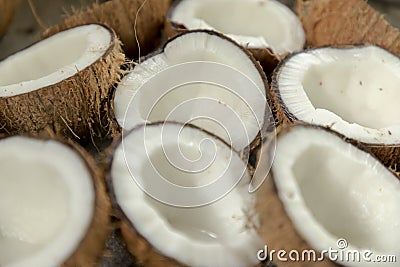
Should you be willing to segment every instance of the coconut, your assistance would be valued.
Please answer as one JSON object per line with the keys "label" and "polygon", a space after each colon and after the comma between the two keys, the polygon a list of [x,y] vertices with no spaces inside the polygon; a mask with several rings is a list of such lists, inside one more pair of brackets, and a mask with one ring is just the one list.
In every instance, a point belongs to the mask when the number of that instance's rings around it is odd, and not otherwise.
{"label": "coconut", "polygon": [[214,136],[193,126],[168,122],[152,124],[141,125],[128,132],[124,132],[123,138],[115,143],[108,162],[107,177],[110,192],[122,223],[121,230],[130,251],[135,257],[138,265],[149,266],[254,266],[258,263],[257,251],[263,247],[263,243],[258,234],[262,226],[258,224],[259,215],[255,209],[255,194],[250,194],[248,190],[250,175],[247,165],[241,158],[239,154],[230,148],[226,143]]}
{"label": "coconut", "polygon": [[[305,254],[306,260],[301,263],[290,260],[286,262],[278,262],[278,266],[334,266],[338,264],[346,266],[376,266],[377,254],[391,256],[391,263],[388,259],[387,266],[398,266],[393,262],[394,256],[398,259],[400,255],[398,244],[400,237],[400,225],[396,223],[400,208],[400,181],[396,175],[387,169],[374,157],[357,146],[347,142],[345,137],[331,130],[315,126],[297,125],[284,128],[278,133],[275,159],[272,168],[272,180],[268,180],[263,192],[257,192],[268,196],[264,207],[265,217],[274,219],[259,222],[267,224],[263,237],[268,238],[269,251],[283,249],[289,254],[291,250],[297,250],[300,255],[313,249],[310,259],[319,258],[323,250],[335,250],[336,254],[324,254],[325,258],[329,258],[336,263],[325,261],[324,263],[307,260],[309,254]],[[292,252],[292,257],[296,258],[296,254]]]}
{"label": "coconut", "polygon": [[62,23],[54,26],[46,30],[43,35],[48,36],[52,35],[60,31],[79,25],[90,23],[97,23],[104,24],[115,30],[122,42],[124,51],[129,57],[137,59],[151,51],[158,46],[161,41],[165,18],[172,0],[112,0],[101,4],[95,3],[90,7],[85,10],[72,9],[72,14],[68,15]]}
{"label": "coconut", "polygon": [[262,71],[260,66],[250,54],[230,39],[216,32],[203,30],[185,32],[172,39],[164,46],[163,50],[149,57],[136,66],[131,72],[126,75],[116,89],[113,103],[116,120],[123,129],[129,130],[143,123],[170,120],[184,123],[189,122],[202,128],[220,137],[233,146],[236,150],[241,151],[249,146],[253,147],[257,144],[264,131],[271,125],[271,113],[268,106],[266,93],[267,83],[265,75]]}
{"label": "coconut", "polygon": [[297,12],[302,22],[306,35],[307,43],[312,46],[321,46],[337,44],[353,44],[368,43],[380,46],[397,55],[400,55],[400,35],[399,30],[390,25],[381,14],[368,5],[366,0],[297,0]]}
{"label": "coconut", "polygon": [[[288,57],[279,65],[274,74],[272,85],[273,89],[275,111],[278,122],[282,124],[300,121],[329,127],[364,145],[387,165],[396,169],[399,162],[400,132],[399,107],[395,99],[400,96],[400,92],[396,85],[400,83],[400,78],[398,74],[400,70],[400,61],[398,57],[377,46],[343,46],[339,47],[327,47],[311,49]],[[374,74],[370,74],[372,69]]]}
{"label": "coconut", "polygon": [[120,66],[125,63],[125,58],[121,51],[120,43],[113,31],[100,25],[92,24],[77,27],[61,32],[14,54],[0,62],[0,119],[2,123],[1,132],[10,133],[39,133],[46,129],[60,137],[67,138],[72,138],[82,143],[98,137],[102,139],[110,130],[110,120],[106,109],[113,85],[119,81],[121,73]]}
{"label": "coconut", "polygon": [[94,266],[102,252],[109,230],[109,215],[111,206],[105,190],[104,175],[96,166],[93,159],[79,147],[70,143],[62,143],[55,140],[35,139],[27,137],[16,136],[0,139],[0,215],[0,265],[4,267],[13,266]]}
{"label": "coconut", "polygon": [[11,1],[7,0],[0,0],[0,9],[2,13],[0,17],[0,38],[5,34],[16,13],[21,2],[21,0],[15,0]]}
{"label": "coconut", "polygon": [[202,1],[190,0],[182,0],[172,7],[169,17],[170,25],[174,31],[201,29],[215,30],[225,34],[243,46],[249,49],[260,62],[268,73],[273,70],[276,65],[287,53],[302,50],[305,42],[305,36],[300,21],[292,11],[286,6],[278,1],[272,0],[206,0]]}

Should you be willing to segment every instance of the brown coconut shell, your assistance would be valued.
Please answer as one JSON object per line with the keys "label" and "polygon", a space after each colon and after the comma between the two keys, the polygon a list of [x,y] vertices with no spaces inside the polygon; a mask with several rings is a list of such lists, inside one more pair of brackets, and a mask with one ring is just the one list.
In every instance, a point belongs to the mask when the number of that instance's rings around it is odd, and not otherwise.
{"label": "brown coconut shell", "polygon": [[112,37],[108,50],[94,63],[71,77],[60,82],[28,93],[7,97],[0,97],[0,121],[3,123],[0,132],[11,134],[29,133],[38,134],[45,131],[53,133],[60,138],[73,139],[83,144],[93,140],[106,137],[113,131],[113,125],[108,112],[108,102],[114,86],[120,79],[122,71],[121,67],[125,62],[125,57],[121,49],[120,41],[112,30],[108,28]]}
{"label": "brown coconut shell", "polygon": [[[289,61],[291,57],[298,53],[293,53],[285,58],[284,60],[279,63],[273,74],[272,80],[270,88],[271,102],[271,109],[275,119],[275,124],[278,126],[282,126],[294,124],[298,122],[302,122],[295,115],[291,113],[281,97],[279,88],[278,83],[279,76],[282,68],[283,68],[287,61]],[[400,144],[392,144],[370,143],[365,143],[355,139],[350,141],[354,144],[359,144],[364,147],[366,151],[372,154],[378,158],[384,165],[392,170],[397,173],[400,173]],[[342,48],[353,48],[360,45],[343,45],[339,44],[337,45],[332,45],[329,47]]]}
{"label": "brown coconut shell", "polygon": [[[128,218],[118,203],[117,200],[112,182],[111,169],[115,151],[122,142],[122,135],[120,138],[115,140],[108,150],[106,159],[105,160],[106,178],[108,190],[115,210],[115,215],[120,221],[119,223],[122,236],[127,246],[128,250],[134,258],[135,262],[138,266],[159,267],[186,267],[188,266],[176,260],[162,254],[138,232],[132,222]],[[264,212],[264,203],[265,199],[264,190],[260,193],[257,201],[256,208],[261,213],[260,217],[267,219],[261,212]],[[213,138],[217,139],[228,146],[230,145],[217,136],[205,130],[190,124],[185,124],[185,126],[200,130],[208,134]],[[261,225],[262,230],[258,231],[263,240],[268,240],[264,238],[267,225]],[[245,161],[247,160],[246,156],[239,153],[231,148],[236,153]],[[247,165],[249,173],[252,174],[254,170],[250,165]],[[254,266],[256,267],[260,267],[264,266],[262,262]],[[151,125],[163,124],[163,122],[152,123]],[[254,226],[251,222],[251,218],[249,218],[250,227]],[[128,134],[136,129],[135,128],[124,134]],[[181,125],[180,123],[172,122],[168,122],[173,124],[175,123]],[[143,126],[137,126],[138,129]]]}
{"label": "brown coconut shell", "polygon": [[1,12],[0,21],[0,38],[5,34],[15,15],[20,5],[21,1],[22,0],[0,0],[0,8]]}
{"label": "brown coconut shell", "polygon": [[[86,233],[75,250],[62,265],[66,267],[87,266],[96,266],[103,252],[107,238],[111,230],[110,224],[111,204],[109,196],[107,195],[105,181],[105,172],[97,166],[93,157],[88,152],[78,145],[71,141],[67,141],[55,138],[56,139],[51,139],[45,135],[37,137],[31,137],[28,135],[23,135],[27,137],[46,141],[47,140],[58,141],[70,149],[85,163],[87,168],[90,173],[92,178],[94,194],[95,194],[94,209],[91,221]],[[2,139],[10,137],[0,133],[0,139]]]}
{"label": "brown coconut shell", "polygon": [[123,44],[123,48],[126,54],[133,59],[137,59],[150,52],[159,45],[161,41],[165,18],[171,4],[171,0],[111,0],[101,4],[95,3],[89,8],[81,10],[72,7],[72,14],[69,14],[61,24],[51,27],[44,32],[42,36],[47,37],[63,30],[79,25],[91,23],[97,23],[106,25],[115,30]]}
{"label": "brown coconut shell", "polygon": [[[268,251],[274,250],[278,251],[282,249],[289,253],[292,249],[300,252],[313,249],[297,232],[294,225],[286,212],[284,206],[279,197],[277,189],[273,181],[280,178],[275,176],[272,169],[267,178],[257,192],[257,209],[260,215],[260,223],[263,227],[260,228],[260,235],[268,246]],[[336,132],[324,127],[300,123],[278,127],[277,135],[277,140],[294,129],[301,127],[314,128],[323,131],[327,131],[339,137],[345,142],[347,142],[368,153],[369,151],[366,147],[359,143],[357,143]],[[277,254],[275,252],[275,262],[278,266],[299,267],[328,267],[341,266],[326,258],[321,262],[296,262],[292,261],[282,262],[277,262]],[[316,250],[317,259],[320,255]],[[392,172],[398,178],[398,174]],[[289,256],[286,253],[285,257]]]}
{"label": "brown coconut shell", "polygon": [[[271,102],[270,97],[268,92],[269,88],[268,79],[264,71],[262,66],[252,54],[246,49],[241,46],[225,35],[221,33],[210,30],[184,30],[178,32],[165,43],[162,48],[142,58],[140,64],[152,57],[163,53],[166,46],[171,42],[183,35],[195,32],[203,32],[208,34],[217,36],[232,43],[245,53],[252,62],[259,73],[264,85],[267,105],[265,109],[265,120],[258,134],[248,147],[246,154],[251,151],[258,148],[261,142],[261,137],[274,130],[273,115],[269,111]],[[114,135],[118,139],[118,133],[120,134],[122,130],[122,126],[118,124],[115,114],[114,109],[114,102],[112,99],[110,106],[111,111],[109,113],[114,126],[113,128],[116,129]],[[113,94],[113,100],[115,95]],[[209,134],[213,135],[212,133]]]}
{"label": "brown coconut shell", "polygon": [[367,4],[367,0],[297,0],[297,12],[305,31],[308,45],[313,46],[320,46],[338,44],[349,44],[368,43],[377,45],[382,47],[396,55],[400,55],[400,35],[399,30],[389,24],[380,13]]}
{"label": "brown coconut shell", "polygon": [[110,220],[110,215],[112,211],[111,206],[111,202],[106,190],[105,179],[105,172],[98,167],[97,166],[92,156],[82,148],[74,144],[68,143],[70,147],[76,151],[85,161],[92,175],[95,194],[95,208],[91,223],[86,234],[75,251],[63,265],[67,267],[86,266],[97,266],[100,258],[101,258],[107,239],[111,231]]}

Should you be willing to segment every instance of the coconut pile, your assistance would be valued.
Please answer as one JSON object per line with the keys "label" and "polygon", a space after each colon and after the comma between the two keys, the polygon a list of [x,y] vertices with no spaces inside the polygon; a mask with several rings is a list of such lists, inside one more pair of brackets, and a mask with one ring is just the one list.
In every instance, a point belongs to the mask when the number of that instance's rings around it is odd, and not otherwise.
{"label": "coconut pile", "polygon": [[[109,0],[95,3],[87,8],[73,8],[60,24],[45,29],[37,42],[0,61],[0,266],[197,266],[202,267],[227,266],[377,266],[385,259],[385,266],[397,266],[400,259],[400,106],[396,103],[400,96],[400,32],[363,0],[298,0],[293,7],[274,0]],[[21,2],[0,0],[0,38],[5,34]]]}

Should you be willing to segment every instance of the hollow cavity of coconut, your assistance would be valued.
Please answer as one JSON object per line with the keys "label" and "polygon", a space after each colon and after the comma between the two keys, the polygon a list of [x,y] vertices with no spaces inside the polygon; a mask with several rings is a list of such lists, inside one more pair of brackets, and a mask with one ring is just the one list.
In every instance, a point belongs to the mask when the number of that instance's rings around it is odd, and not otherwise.
{"label": "hollow cavity of coconut", "polygon": [[0,40],[6,32],[14,17],[16,13],[21,2],[21,0],[12,0],[14,1],[6,0],[0,0],[0,9],[2,13],[0,17]]}
{"label": "hollow cavity of coconut", "polygon": [[[276,144],[276,153],[272,169],[272,179],[267,181],[268,186],[258,193],[265,194],[267,198],[263,205],[266,221],[259,222],[265,225],[263,236],[267,241],[269,251],[283,249],[287,251],[297,250],[299,254],[291,253],[292,260],[283,262],[273,259],[280,266],[335,266],[339,264],[345,266],[376,266],[377,255],[388,255],[388,266],[397,266],[393,259],[400,257],[398,242],[400,235],[400,227],[397,223],[400,210],[400,180],[380,163],[375,157],[350,143],[345,141],[343,136],[325,128],[314,126],[298,125],[284,128],[279,132]],[[321,262],[321,253],[330,249],[338,253],[324,254],[325,260]],[[294,260],[302,257],[306,260]],[[285,258],[290,259],[287,253]]]}
{"label": "hollow cavity of coconut", "polygon": [[111,0],[101,4],[95,3],[90,7],[85,10],[78,10],[73,7],[72,14],[68,15],[66,19],[60,24],[47,29],[42,35],[49,36],[66,29],[80,25],[91,23],[98,23],[106,25],[113,29],[121,40],[123,44],[123,49],[128,56],[136,59],[147,54],[157,47],[161,43],[163,28],[167,13],[171,4],[171,0]]}
{"label": "hollow cavity of coconut", "polygon": [[400,55],[400,34],[399,30],[389,24],[380,13],[368,5],[367,1],[363,0],[297,0],[297,12],[303,25],[306,35],[307,43],[312,46],[319,46],[339,44],[351,44],[368,43],[378,45],[397,55]]}
{"label": "hollow cavity of coconut", "polygon": [[62,138],[72,138],[82,143],[95,138],[102,138],[110,132],[110,121],[107,108],[113,86],[119,81],[121,73],[120,67],[125,61],[125,57],[121,52],[120,43],[111,29],[95,24],[91,24],[70,29],[59,33],[22,50],[0,62],[0,119],[2,126],[0,131],[4,133],[37,133],[47,130]]}
{"label": "hollow cavity of coconut", "polygon": [[193,126],[167,122],[139,126],[124,134],[121,140],[116,144],[108,166],[108,182],[110,191],[118,210],[118,215],[122,220],[121,230],[131,252],[137,260],[138,264],[148,266],[254,266],[258,263],[257,252],[264,245],[257,232],[264,226],[259,224],[259,215],[255,207],[256,202],[255,195],[248,192],[250,173],[239,155],[221,140]]}
{"label": "hollow cavity of coconut", "polygon": [[113,103],[116,119],[123,129],[129,130],[143,123],[170,120],[184,123],[189,122],[202,128],[222,138],[236,149],[240,151],[249,146],[253,147],[257,144],[262,133],[265,129],[273,124],[267,100],[266,92],[267,84],[266,78],[259,65],[252,56],[241,47],[229,39],[215,32],[199,30],[186,32],[169,41],[160,52],[135,66],[133,70],[124,77],[116,90]]}
{"label": "hollow cavity of coconut", "polygon": [[4,267],[11,266],[94,266],[102,252],[108,234],[110,206],[109,200],[105,190],[104,175],[99,172],[93,160],[90,156],[74,145],[61,143],[54,140],[44,140],[18,136],[0,139],[0,265]]}
{"label": "hollow cavity of coconut", "polygon": [[206,0],[200,1],[194,0],[180,0],[171,9],[169,16],[169,25],[166,25],[170,35],[183,30],[205,29],[218,31],[224,33],[244,47],[249,49],[268,73],[272,71],[285,54],[292,52],[302,50],[305,42],[305,37],[300,20],[296,16],[286,5],[274,0]]}
{"label": "hollow cavity of coconut", "polygon": [[362,143],[388,166],[398,169],[400,157],[400,122],[399,118],[400,108],[396,100],[400,95],[400,91],[397,86],[400,82],[400,78],[398,74],[400,70],[400,61],[398,57],[381,48],[374,46],[355,47],[349,46],[316,48],[290,56],[284,60],[276,70],[274,74],[272,85],[273,102],[277,120],[281,124],[300,121],[329,127],[358,142]]}

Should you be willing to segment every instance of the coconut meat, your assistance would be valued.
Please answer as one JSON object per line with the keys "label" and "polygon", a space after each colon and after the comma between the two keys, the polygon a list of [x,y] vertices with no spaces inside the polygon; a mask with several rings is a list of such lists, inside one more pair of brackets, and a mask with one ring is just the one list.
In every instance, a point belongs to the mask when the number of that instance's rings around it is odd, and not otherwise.
{"label": "coconut meat", "polygon": [[397,87],[400,82],[400,60],[395,56],[377,46],[367,46],[343,49],[335,48],[320,48],[297,54],[288,59],[282,66],[279,72],[277,87],[283,103],[289,112],[293,114],[297,119],[307,122],[331,127],[349,137],[368,143],[396,144],[400,142],[400,107],[396,101],[400,96],[400,91]]}
{"label": "coconut meat", "polygon": [[26,93],[57,83],[74,75],[80,71],[86,68],[103,56],[110,47],[112,38],[112,34],[110,30],[100,25],[91,24],[77,27],[58,33],[23,50],[14,54],[0,62],[0,97],[8,97]]}
{"label": "coconut meat", "polygon": [[94,206],[94,196],[92,180],[85,164],[76,153],[69,148],[54,141],[42,141],[19,137],[10,137],[0,141],[0,265],[4,267],[13,266],[58,266],[68,259],[78,246],[85,234],[92,217]]}
{"label": "coconut meat", "polygon": [[[264,114],[266,107],[265,85],[259,72],[254,63],[242,49],[230,41],[208,32],[192,32],[180,36],[167,44],[163,52],[148,59],[135,67],[132,72],[127,75],[116,89],[114,101],[114,109],[117,120],[124,129],[131,129],[142,123],[169,120],[178,121],[183,123],[190,122],[219,136],[239,150],[247,146],[256,136],[264,122]],[[194,69],[181,65],[190,62],[210,62],[219,63],[220,71],[211,72],[204,68],[198,68],[193,64]],[[183,66],[179,73],[174,72],[168,73],[171,67]],[[222,80],[228,87],[224,87],[218,84],[218,80]],[[225,78],[224,74],[225,70],[229,70],[230,75]],[[201,75],[205,76],[204,81],[197,82]],[[196,77],[188,78],[195,74]]]}
{"label": "coconut meat", "polygon": [[[400,213],[400,181],[373,157],[359,149],[347,143],[337,136],[324,130],[313,128],[296,127],[278,139],[275,159],[272,168],[274,178],[280,198],[283,203],[288,215],[299,233],[312,247],[321,251],[331,249],[340,250],[336,242],[342,238],[346,239],[349,245],[348,249],[361,251],[370,250],[376,255],[393,255],[400,256],[400,249],[398,245],[400,238],[400,226],[398,217]],[[340,262],[346,266],[358,266],[366,263],[346,262]]]}
{"label": "coconut meat", "polygon": [[305,35],[301,23],[294,13],[287,7],[279,2],[274,0],[204,0],[200,1],[194,0],[181,0],[171,12],[170,18],[172,22],[184,25],[187,29],[204,29],[215,30],[223,33],[230,37],[242,45],[251,48],[270,48],[274,53],[281,54],[301,50],[305,42]]}
{"label": "coconut meat", "polygon": [[[137,232],[150,243],[153,248],[166,256],[189,266],[251,266],[257,263],[256,252],[262,247],[262,243],[255,230],[258,218],[254,210],[255,198],[248,191],[249,174],[244,163],[230,148],[220,141],[197,129],[174,124],[167,123],[151,125],[137,129],[124,137],[123,144],[116,150],[112,164],[111,173],[113,190],[118,204]],[[222,179],[229,185],[216,193],[221,195],[213,195],[216,187],[211,184]],[[205,205],[196,206],[193,200],[204,198]],[[171,183],[181,187],[176,189],[169,185]],[[172,132],[179,133],[179,136],[171,135]],[[184,193],[185,189],[189,190],[188,194]],[[195,186],[198,190],[191,191]],[[163,131],[168,133],[163,136]]]}

